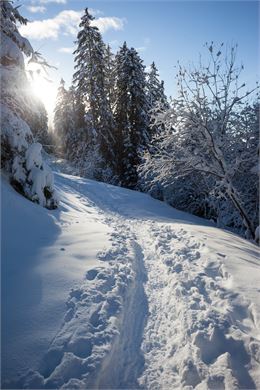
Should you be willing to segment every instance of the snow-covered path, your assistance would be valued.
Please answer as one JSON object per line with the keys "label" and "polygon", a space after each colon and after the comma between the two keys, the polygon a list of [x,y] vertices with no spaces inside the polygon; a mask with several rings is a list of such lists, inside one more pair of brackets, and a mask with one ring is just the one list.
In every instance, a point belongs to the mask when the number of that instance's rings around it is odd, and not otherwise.
{"label": "snow-covered path", "polygon": [[[248,334],[258,336],[254,314],[254,308],[250,307],[250,303],[232,289],[232,279],[221,259],[224,253],[218,253],[216,257],[212,256],[204,243],[199,243],[197,235],[193,237],[187,228],[152,224],[148,249],[145,254],[149,277],[146,289],[149,304],[150,314],[144,334],[144,339],[142,347],[146,358],[146,367],[140,379],[145,388],[164,389],[190,386],[200,388],[225,388],[229,389],[236,388],[252,389],[256,386],[249,373],[250,354],[255,347],[254,341],[248,344]],[[259,358],[255,355],[253,361]]]}
{"label": "snow-covered path", "polygon": [[[61,210],[53,213],[57,233],[55,237],[49,238],[35,257],[39,259],[38,275],[42,278],[43,290],[52,288],[47,300],[39,297],[35,313],[30,318],[42,319],[41,336],[44,341],[37,360],[34,365],[27,347],[34,342],[39,334],[36,324],[30,327],[31,337],[23,343],[21,331],[23,323],[15,329],[18,341],[20,334],[20,352],[11,341],[13,334],[6,332],[6,344],[13,348],[6,362],[7,381],[20,368],[24,368],[21,380],[12,381],[5,387],[48,388],[135,388],[158,389],[189,388],[206,389],[259,388],[260,350],[260,305],[259,301],[260,267],[257,247],[233,234],[216,228],[210,223],[172,208],[143,194],[63,174],[56,174],[56,181],[61,200]],[[25,373],[25,366],[13,365],[13,358],[22,351],[27,356],[26,365],[31,371]],[[48,300],[49,329],[45,331],[42,309]],[[31,316],[28,311],[26,317],[17,315],[16,320],[23,322]],[[45,272],[52,279],[48,282],[43,276]],[[7,319],[13,320],[6,307]],[[6,247],[6,255],[11,255],[11,249]],[[7,295],[12,289],[9,284],[6,288]],[[56,275],[61,282],[57,284]],[[10,299],[9,306],[15,300]]]}

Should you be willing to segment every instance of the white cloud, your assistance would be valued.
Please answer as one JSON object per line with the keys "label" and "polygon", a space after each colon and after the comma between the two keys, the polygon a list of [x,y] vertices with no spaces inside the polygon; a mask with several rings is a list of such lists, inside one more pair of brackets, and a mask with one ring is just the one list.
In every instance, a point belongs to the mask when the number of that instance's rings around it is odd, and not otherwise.
{"label": "white cloud", "polygon": [[101,31],[99,32],[104,33],[108,30],[111,29],[118,30],[122,30],[124,26],[125,20],[126,19],[123,19],[115,17],[102,17],[95,19],[92,24],[96,26]]}
{"label": "white cloud", "polygon": [[33,6],[27,6],[27,10],[32,13],[44,13],[46,11],[46,7],[42,6],[35,6],[31,5]]}
{"label": "white cloud", "polygon": [[51,19],[38,20],[31,22],[27,23],[27,25],[23,25],[20,27],[20,31],[23,36],[33,39],[39,40],[48,38],[53,39],[57,39],[60,33],[66,34],[77,35],[78,26],[80,19],[82,13],[80,11],[68,10],[64,10],[57,15]]}
{"label": "white cloud", "polygon": [[68,54],[72,54],[75,49],[74,47],[62,47],[58,49],[59,52]]}
{"label": "white cloud", "polygon": [[146,46],[143,46],[136,48],[136,51],[141,52],[143,52],[147,50],[147,47]]}
{"label": "white cloud", "polygon": [[[83,11],[65,10],[62,11],[53,18],[33,21],[21,26],[20,31],[22,35],[29,38],[38,40],[50,38],[56,40],[60,34],[76,36],[78,30],[78,26],[80,22]],[[121,30],[124,28],[125,19],[121,19],[116,17],[101,17],[93,20],[93,25],[97,26],[101,33],[105,33],[108,29]],[[46,0],[40,0],[43,1],[48,1]]]}

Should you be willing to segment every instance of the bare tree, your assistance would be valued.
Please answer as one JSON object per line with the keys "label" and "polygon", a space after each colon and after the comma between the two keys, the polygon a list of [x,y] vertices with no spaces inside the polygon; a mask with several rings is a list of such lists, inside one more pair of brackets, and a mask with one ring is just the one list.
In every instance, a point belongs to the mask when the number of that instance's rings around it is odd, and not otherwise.
{"label": "bare tree", "polygon": [[205,66],[201,59],[198,67],[192,66],[189,70],[178,64],[177,84],[179,89],[178,97],[172,101],[172,108],[153,119],[159,124],[163,124],[166,128],[166,132],[152,160],[160,173],[173,172],[179,176],[197,172],[215,177],[218,190],[226,197],[230,199],[239,213],[246,228],[248,237],[254,237],[255,227],[244,205],[239,192],[234,183],[234,178],[239,172],[240,167],[244,164],[252,167],[256,164],[257,158],[256,148],[249,152],[245,144],[241,149],[241,143],[246,143],[247,133],[244,141],[239,124],[241,110],[248,105],[249,99],[257,93],[258,87],[246,91],[246,83],[240,83],[240,76],[243,66],[236,66],[236,57],[237,47],[225,48],[222,43],[218,49],[212,44],[205,44],[210,56]]}

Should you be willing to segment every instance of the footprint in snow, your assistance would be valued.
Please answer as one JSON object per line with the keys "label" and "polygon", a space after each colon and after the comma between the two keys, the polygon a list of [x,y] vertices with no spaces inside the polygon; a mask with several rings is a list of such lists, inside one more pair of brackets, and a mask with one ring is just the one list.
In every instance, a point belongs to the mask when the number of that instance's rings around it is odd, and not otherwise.
{"label": "footprint in snow", "polygon": [[221,257],[225,258],[226,256],[226,255],[218,252],[217,255],[219,255]]}
{"label": "footprint in snow", "polygon": [[92,269],[86,272],[86,276],[85,276],[87,280],[94,280],[98,274],[99,271],[96,269]]}

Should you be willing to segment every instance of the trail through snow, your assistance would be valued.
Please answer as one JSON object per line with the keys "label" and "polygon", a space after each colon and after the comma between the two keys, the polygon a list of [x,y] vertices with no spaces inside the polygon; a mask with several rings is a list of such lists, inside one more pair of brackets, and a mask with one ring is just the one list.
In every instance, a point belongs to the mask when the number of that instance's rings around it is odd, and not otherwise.
{"label": "trail through snow", "polygon": [[[8,333],[4,325],[4,345],[12,347],[5,357],[5,388],[56,388],[79,389],[86,388],[205,389],[249,389],[260,388],[260,306],[259,302],[260,266],[257,247],[233,234],[216,228],[210,223],[174,209],[141,193],[130,191],[64,174],[56,173],[56,181],[61,200],[61,211],[54,212],[56,237],[43,244],[44,249],[32,255],[38,260],[37,277],[41,277],[43,288],[51,288],[54,296],[48,296],[50,313],[55,313],[56,308],[61,306],[58,317],[53,317],[51,337],[41,328],[41,337],[45,340],[37,361],[30,360],[29,344],[37,341],[36,325],[31,327],[31,336],[23,345],[21,330],[30,316],[28,305],[26,317],[18,315],[15,319],[21,323]],[[20,350],[27,354],[26,365],[14,364],[14,357],[18,352],[11,341],[14,332]],[[38,311],[31,316],[36,321],[44,318],[41,311],[45,299],[40,297],[35,307]],[[50,284],[44,277],[47,256],[49,260],[47,265],[48,275],[56,274],[60,284],[52,276]],[[3,292],[7,295],[15,288],[11,277]],[[6,257],[15,256],[11,249],[12,244],[7,242],[4,252]],[[11,315],[6,306],[7,325],[11,323]],[[15,194],[11,194],[20,201],[32,205]],[[16,300],[9,299],[9,306]],[[57,247],[61,256],[57,259]],[[20,254],[26,257],[26,250]],[[61,305],[66,299],[66,306]]]}

